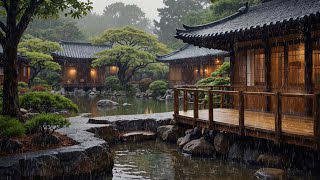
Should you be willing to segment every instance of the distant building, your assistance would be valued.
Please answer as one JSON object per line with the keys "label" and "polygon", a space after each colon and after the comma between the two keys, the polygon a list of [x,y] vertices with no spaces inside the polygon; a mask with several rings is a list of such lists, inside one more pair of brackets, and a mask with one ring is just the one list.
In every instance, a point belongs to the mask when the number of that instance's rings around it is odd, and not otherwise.
{"label": "distant building", "polygon": [[[26,64],[28,64],[28,59],[22,56],[18,56],[18,65],[17,69],[18,77],[18,82],[23,82],[28,83],[28,81],[30,77],[30,67]],[[2,86],[4,79],[4,74],[3,57],[3,49],[0,45],[0,83]]]}
{"label": "distant building", "polygon": [[104,86],[105,78],[106,74],[113,75],[117,73],[117,68],[113,66],[109,67],[105,66],[97,67],[92,67],[92,62],[95,58],[95,54],[104,50],[112,48],[112,45],[94,45],[90,43],[66,42],[62,42],[60,43],[62,50],[52,53],[54,60],[60,64],[62,68],[62,83],[64,88],[67,89],[81,88],[85,89],[94,88],[100,88]]}
{"label": "distant building", "polygon": [[225,51],[214,49],[201,48],[188,44],[176,51],[169,54],[157,57],[157,62],[169,63],[169,84],[171,88],[176,85],[195,84],[199,80],[206,77],[209,77],[211,73],[222,65],[224,61],[229,60],[228,55],[229,53]]}

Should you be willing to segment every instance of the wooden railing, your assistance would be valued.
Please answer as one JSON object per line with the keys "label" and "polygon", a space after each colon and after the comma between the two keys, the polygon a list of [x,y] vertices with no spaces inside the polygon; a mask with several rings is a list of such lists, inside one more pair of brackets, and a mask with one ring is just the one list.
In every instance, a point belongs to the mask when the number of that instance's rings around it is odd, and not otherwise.
{"label": "wooden railing", "polygon": [[[237,108],[239,115],[238,134],[241,135],[245,135],[245,96],[253,96],[272,97],[275,99],[274,104],[274,124],[274,141],[278,143],[282,141],[283,136],[282,125],[282,118],[283,114],[282,109],[282,98],[296,98],[313,99],[313,105],[309,105],[313,107],[313,134],[312,138],[314,142],[317,147],[319,146],[320,134],[320,94],[311,94],[289,93],[284,93],[276,92],[278,93],[268,92],[252,92],[236,91],[224,90],[231,88],[227,86],[178,86],[174,88],[174,116],[179,115],[179,95],[181,91],[183,95],[183,111],[188,111],[188,93],[193,94],[193,125],[195,126],[199,118],[199,93],[205,93],[208,97],[208,118],[209,122],[208,125],[210,129],[215,129],[214,112],[214,104],[213,99],[214,95],[221,95],[220,104],[220,108],[224,108],[224,97],[227,95],[237,97],[238,101]],[[235,104],[234,102],[231,103]]]}

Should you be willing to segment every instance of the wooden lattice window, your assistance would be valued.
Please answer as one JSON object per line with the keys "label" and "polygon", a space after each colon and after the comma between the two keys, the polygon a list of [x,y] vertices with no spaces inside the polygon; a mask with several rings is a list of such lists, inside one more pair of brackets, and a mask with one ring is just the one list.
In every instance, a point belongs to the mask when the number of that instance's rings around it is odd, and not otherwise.
{"label": "wooden lattice window", "polygon": [[265,81],[265,56],[264,49],[249,49],[251,50],[247,50],[247,69],[246,73],[247,77],[247,86],[263,85]]}
{"label": "wooden lattice window", "polygon": [[271,82],[273,87],[276,88],[281,88],[284,84],[284,47],[282,46],[278,47],[272,47],[271,52]]}
{"label": "wooden lattice window", "polygon": [[289,45],[288,48],[288,84],[291,85],[296,85],[303,84],[304,82],[304,72],[305,54],[305,50],[304,43],[299,43],[301,44],[297,44]]}
{"label": "wooden lattice window", "polygon": [[320,85],[320,41],[318,41],[313,44],[313,73],[312,80],[313,78],[313,84],[318,85]]}

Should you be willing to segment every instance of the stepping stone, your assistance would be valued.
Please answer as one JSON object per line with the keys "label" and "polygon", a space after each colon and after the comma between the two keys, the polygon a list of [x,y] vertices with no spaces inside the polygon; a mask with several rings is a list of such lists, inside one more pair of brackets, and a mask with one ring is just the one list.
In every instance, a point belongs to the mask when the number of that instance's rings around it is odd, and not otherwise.
{"label": "stepping stone", "polygon": [[271,168],[263,168],[259,169],[259,170],[255,172],[254,176],[258,179],[263,180],[286,180],[286,173],[285,171],[281,169]]}
{"label": "stepping stone", "polygon": [[126,133],[121,136],[121,140],[125,142],[131,142],[135,143],[136,142],[140,142],[150,140],[155,140],[156,138],[156,134],[154,132],[144,131],[134,131]]}

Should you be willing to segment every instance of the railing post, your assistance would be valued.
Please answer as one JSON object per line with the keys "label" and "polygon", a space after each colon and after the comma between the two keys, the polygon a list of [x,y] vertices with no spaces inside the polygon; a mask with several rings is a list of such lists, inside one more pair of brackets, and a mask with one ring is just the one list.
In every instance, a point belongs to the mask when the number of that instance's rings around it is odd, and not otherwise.
{"label": "railing post", "polygon": [[319,139],[320,131],[320,126],[319,122],[320,118],[320,106],[319,102],[320,98],[320,94],[314,94],[313,101],[313,112],[314,134],[314,138],[316,149],[319,149],[320,141],[319,143],[320,137]]}
{"label": "railing post", "polygon": [[183,109],[184,111],[188,111],[188,92],[185,88],[184,92],[183,103],[184,101],[183,105]]}
{"label": "railing post", "polygon": [[194,90],[194,123],[193,121],[194,126],[196,126],[196,122],[199,117],[199,111],[198,113],[199,107],[199,106],[198,91],[196,90]]}
{"label": "railing post", "polygon": [[209,117],[209,129],[212,130],[214,129],[213,113],[213,94],[209,89],[208,94],[208,101]]}
{"label": "railing post", "polygon": [[238,93],[239,99],[239,135],[242,135],[240,136],[244,135],[244,127],[245,129],[244,120],[244,100],[243,91],[239,91]]}
{"label": "railing post", "polygon": [[174,115],[178,115],[179,113],[179,90],[176,88],[174,88]]}
{"label": "railing post", "polygon": [[223,108],[224,106],[224,94],[221,94],[220,101],[221,101],[220,104],[220,108]]}
{"label": "railing post", "polygon": [[281,142],[282,130],[282,108],[281,93],[279,92],[277,92],[275,96],[276,102],[275,101],[276,105],[275,120],[275,141],[276,143],[280,143]]}

